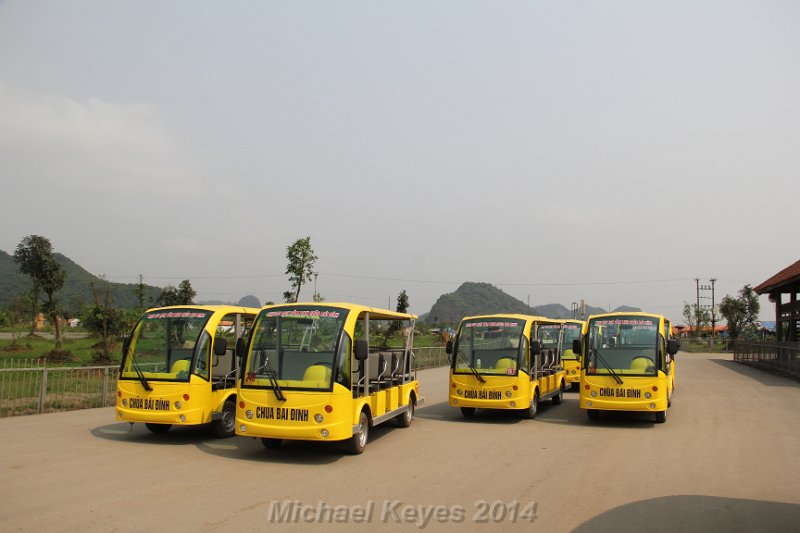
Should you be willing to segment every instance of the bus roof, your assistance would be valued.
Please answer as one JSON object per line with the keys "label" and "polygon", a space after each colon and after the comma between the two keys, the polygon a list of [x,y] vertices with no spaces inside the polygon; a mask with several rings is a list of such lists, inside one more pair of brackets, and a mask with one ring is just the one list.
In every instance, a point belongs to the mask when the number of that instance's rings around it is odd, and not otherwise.
{"label": "bus roof", "polygon": [[343,308],[351,311],[355,311],[358,314],[365,312],[370,313],[370,318],[381,320],[404,320],[417,319],[417,315],[406,313],[401,313],[394,311],[345,302],[299,302],[295,303],[286,303],[263,306],[262,310],[271,309],[288,308],[300,306],[308,306],[322,308],[330,307],[333,308]]}
{"label": "bus roof", "polygon": [[511,318],[535,322],[542,321],[555,322],[559,322],[559,319],[555,319],[542,316],[528,315],[512,313],[506,314],[492,314],[469,316],[462,318],[462,321],[478,319],[497,318]]}
{"label": "bus roof", "polygon": [[238,312],[256,314],[260,311],[260,308],[256,308],[224,304],[220,305],[205,305],[188,304],[184,305],[179,305],[162,307],[158,307],[147,309],[146,313],[158,311],[164,311],[190,309],[195,309],[214,312],[233,313]]}
{"label": "bus roof", "polygon": [[666,320],[670,320],[663,315],[654,313],[642,312],[610,312],[612,313],[607,313],[591,315],[587,318],[587,322],[593,319],[600,318],[636,316],[643,317],[658,318]]}

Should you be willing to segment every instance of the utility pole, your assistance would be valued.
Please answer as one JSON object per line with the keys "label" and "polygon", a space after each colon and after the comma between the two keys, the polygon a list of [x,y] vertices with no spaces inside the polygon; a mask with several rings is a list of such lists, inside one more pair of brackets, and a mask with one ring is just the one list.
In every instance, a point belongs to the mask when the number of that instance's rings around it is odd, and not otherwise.
{"label": "utility pole", "polygon": [[699,278],[695,278],[696,286],[696,304],[695,309],[696,327],[695,336],[699,339],[700,325],[700,293]]}
{"label": "utility pole", "polygon": [[716,279],[714,278],[710,278],[711,286],[711,315],[712,333],[711,338],[713,343],[714,338],[715,334],[716,314],[715,301],[715,285]]}

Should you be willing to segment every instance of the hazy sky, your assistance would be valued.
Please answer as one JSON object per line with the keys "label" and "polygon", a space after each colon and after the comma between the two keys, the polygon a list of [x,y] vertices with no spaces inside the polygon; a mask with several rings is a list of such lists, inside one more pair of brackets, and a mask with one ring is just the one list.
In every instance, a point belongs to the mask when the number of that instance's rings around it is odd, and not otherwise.
{"label": "hazy sky", "polygon": [[[682,305],[695,300],[695,278],[717,277],[717,298],[762,281],[797,260],[797,201],[800,183],[800,4],[794,1],[546,2],[393,1],[181,2],[0,1],[0,249],[11,253],[24,235],[39,234],[90,272],[131,283],[142,273],[146,282],[160,287],[189,277],[200,299],[236,300],[247,294],[278,302],[286,289],[286,246],[308,235],[318,259],[318,291],[328,300],[394,307],[399,290],[407,289],[413,313],[426,313],[437,297],[468,281],[490,282],[531,305],[582,300],[597,306],[633,305],[681,319]],[[762,319],[774,319],[774,308],[762,298]]]}

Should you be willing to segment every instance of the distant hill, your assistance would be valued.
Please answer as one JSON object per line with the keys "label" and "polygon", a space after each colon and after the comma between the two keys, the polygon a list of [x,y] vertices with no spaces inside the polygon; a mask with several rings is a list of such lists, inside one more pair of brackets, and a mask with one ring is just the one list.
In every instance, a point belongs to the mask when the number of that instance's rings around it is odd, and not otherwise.
{"label": "distant hill", "polygon": [[260,308],[261,306],[259,299],[253,295],[248,295],[243,297],[236,303],[219,300],[207,300],[196,302],[199,305],[234,305],[246,307]]}
{"label": "distant hill", "polygon": [[[55,294],[59,305],[71,313],[79,313],[83,306],[93,304],[94,300],[92,289],[92,281],[99,289],[105,282],[98,277],[90,273],[62,254],[55,253],[54,257],[64,270],[66,274],[64,287]],[[31,284],[30,278],[20,273],[17,264],[13,261],[13,257],[0,249],[0,308],[5,308],[17,297],[30,292]],[[133,308],[138,306],[138,301],[134,293],[135,284],[125,284],[108,282],[110,286],[109,292],[112,305],[125,308]],[[153,306],[156,300],[163,290],[158,287],[145,285],[145,306]]]}
{"label": "distant hill", "polygon": [[[572,318],[572,312],[562,304],[548,304],[537,306],[530,306],[488,283],[465,282],[454,292],[440,296],[429,312],[421,317],[421,320],[431,323],[457,324],[465,316],[500,313],[514,313],[538,315],[553,318]],[[586,310],[587,315],[608,312],[604,309],[587,305]],[[641,311],[638,307],[620,306],[614,311]]]}

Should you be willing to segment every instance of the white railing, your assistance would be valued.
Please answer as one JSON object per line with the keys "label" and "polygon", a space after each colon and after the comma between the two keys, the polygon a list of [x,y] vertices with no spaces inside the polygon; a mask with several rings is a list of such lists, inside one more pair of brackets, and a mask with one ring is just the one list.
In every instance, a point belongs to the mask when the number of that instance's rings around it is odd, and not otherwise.
{"label": "white railing", "polygon": [[[47,359],[7,359],[0,362],[0,417],[14,416],[110,406],[114,405],[119,365],[76,367],[48,366]],[[443,347],[414,348],[414,362],[416,370],[448,365],[448,358]]]}
{"label": "white railing", "polygon": [[0,363],[0,417],[73,410],[114,405],[114,397],[118,372],[118,365],[77,367],[48,366],[47,359],[8,359]]}

